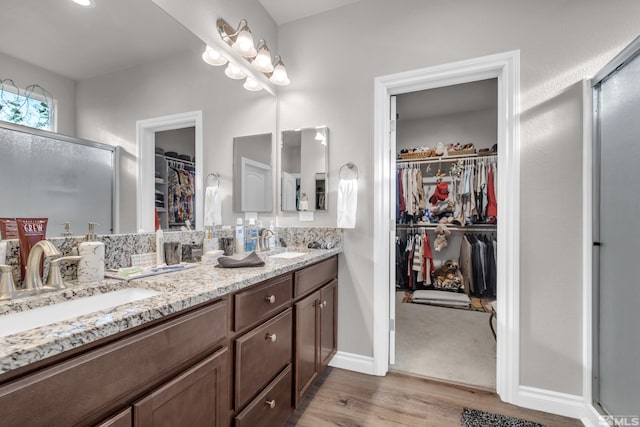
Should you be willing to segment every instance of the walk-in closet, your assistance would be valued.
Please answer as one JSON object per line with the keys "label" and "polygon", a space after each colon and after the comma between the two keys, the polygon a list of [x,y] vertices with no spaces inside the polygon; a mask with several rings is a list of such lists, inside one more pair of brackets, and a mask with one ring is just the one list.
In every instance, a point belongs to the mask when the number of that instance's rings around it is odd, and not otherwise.
{"label": "walk-in closet", "polygon": [[397,154],[396,166],[395,217],[395,265],[390,267],[394,270],[395,304],[395,354],[390,369],[440,380],[491,389],[495,389],[496,366],[495,303],[497,296],[497,224],[499,220],[497,200],[497,183],[499,179],[497,132],[498,121],[497,114],[498,90],[497,79],[484,80],[399,95],[395,97],[396,119],[395,143]]}
{"label": "walk-in closet", "polygon": [[155,132],[155,205],[156,217],[160,227],[164,230],[195,226],[196,199],[195,176],[195,126],[177,129]]}

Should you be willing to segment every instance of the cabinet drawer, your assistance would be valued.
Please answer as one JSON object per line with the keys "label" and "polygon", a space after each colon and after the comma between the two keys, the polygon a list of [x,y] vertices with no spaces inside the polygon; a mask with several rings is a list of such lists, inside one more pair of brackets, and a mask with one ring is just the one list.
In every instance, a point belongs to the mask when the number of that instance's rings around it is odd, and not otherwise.
{"label": "cabinet drawer", "polygon": [[[83,354],[8,383],[0,387],[0,406],[3,410],[2,417],[2,427],[17,426],[65,426],[94,424],[103,418],[103,414],[125,405],[131,398],[147,391],[165,381],[186,365],[189,361],[210,351],[226,337],[227,321],[227,300],[202,308],[128,336]],[[82,396],[70,405],[70,396]]]}
{"label": "cabinet drawer", "polygon": [[235,418],[235,427],[282,427],[287,421],[292,412],[292,395],[291,391],[292,383],[292,374],[291,365],[288,365],[286,369],[280,374],[239,414]]}
{"label": "cabinet drawer", "polygon": [[238,293],[234,295],[234,331],[239,331],[246,327],[256,323],[260,320],[265,318],[283,308],[290,303],[292,292],[292,277],[290,273],[270,280],[263,284]]}
{"label": "cabinet drawer", "polygon": [[295,297],[301,296],[327,283],[338,276],[338,260],[335,256],[333,257],[295,272],[294,278],[295,280]]}
{"label": "cabinet drawer", "polygon": [[241,409],[257,392],[274,378],[292,359],[292,309],[290,308],[273,319],[254,329],[235,340],[235,386],[234,401],[236,410]]}

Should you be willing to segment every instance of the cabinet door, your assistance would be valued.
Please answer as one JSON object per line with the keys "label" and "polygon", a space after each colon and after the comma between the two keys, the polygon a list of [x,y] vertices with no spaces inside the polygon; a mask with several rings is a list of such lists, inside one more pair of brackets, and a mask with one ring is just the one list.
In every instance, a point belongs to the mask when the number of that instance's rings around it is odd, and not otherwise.
{"label": "cabinet door", "polygon": [[338,280],[334,280],[320,290],[320,298],[319,302],[320,312],[320,371],[326,367],[337,350],[337,302]]}
{"label": "cabinet door", "polygon": [[296,317],[295,323],[296,327],[295,337],[296,337],[295,351],[296,349],[295,366],[295,387],[296,407],[318,374],[319,362],[318,358],[319,336],[319,330],[318,326],[319,318],[319,306],[320,290],[295,303]]}
{"label": "cabinet door", "polygon": [[191,368],[154,392],[133,405],[134,411],[134,427],[173,427],[178,426],[201,427],[222,427],[228,423],[228,349],[224,348]]}
{"label": "cabinet door", "polygon": [[127,409],[108,419],[104,421],[95,427],[132,427],[132,413],[131,408],[127,408]]}

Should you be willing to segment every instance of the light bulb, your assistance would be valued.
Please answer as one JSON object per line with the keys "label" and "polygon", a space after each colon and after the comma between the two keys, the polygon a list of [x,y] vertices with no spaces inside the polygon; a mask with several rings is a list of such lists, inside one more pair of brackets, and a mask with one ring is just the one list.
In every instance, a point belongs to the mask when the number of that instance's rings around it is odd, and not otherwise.
{"label": "light bulb", "polygon": [[243,85],[244,88],[250,91],[259,91],[263,89],[263,87],[258,81],[251,77],[247,77],[244,84]]}
{"label": "light bulb", "polygon": [[94,7],[95,5],[95,4],[94,0],[71,0],[75,3],[81,6],[86,7]]}
{"label": "light bulb", "polygon": [[230,62],[225,70],[225,75],[232,79],[242,79],[246,77],[246,73],[240,69],[240,68],[235,65],[231,63]]}
{"label": "light bulb", "polygon": [[277,85],[281,85],[282,86],[290,84],[290,81],[288,77],[286,69],[280,58],[277,56],[273,73],[270,78],[271,82]]}
{"label": "light bulb", "polygon": [[258,50],[257,54],[252,63],[257,70],[263,73],[270,73],[274,71],[270,52],[264,40],[261,40],[258,45]]}
{"label": "light bulb", "polygon": [[220,66],[226,64],[227,60],[221,53],[214,49],[209,46],[207,46],[205,51],[202,55],[202,59],[207,63],[211,65]]}
{"label": "light bulb", "polygon": [[252,35],[247,25],[245,25],[241,31],[237,34],[236,39],[232,46],[232,48],[245,57],[252,57],[256,56],[257,52],[254,46],[254,43]]}

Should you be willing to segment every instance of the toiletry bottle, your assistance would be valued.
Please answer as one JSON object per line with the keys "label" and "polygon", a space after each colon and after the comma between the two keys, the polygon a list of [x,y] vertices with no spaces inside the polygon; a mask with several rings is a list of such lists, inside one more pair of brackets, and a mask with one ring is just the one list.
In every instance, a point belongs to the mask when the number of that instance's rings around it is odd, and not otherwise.
{"label": "toiletry bottle", "polygon": [[245,237],[246,241],[245,244],[246,252],[251,252],[255,251],[256,247],[258,234],[258,230],[255,224],[255,218],[250,218],[249,221],[249,226]]}
{"label": "toiletry bottle", "polygon": [[165,263],[164,248],[164,240],[163,231],[162,229],[158,229],[157,231],[156,229],[156,265],[161,265]]}
{"label": "toiletry bottle", "polygon": [[235,248],[237,253],[245,252],[245,239],[243,223],[242,218],[237,218],[236,228],[235,233]]}
{"label": "toiletry bottle", "polygon": [[96,235],[94,231],[95,223],[89,221],[89,230],[86,236],[86,241],[78,244],[78,254],[83,258],[78,262],[77,273],[79,283],[89,283],[103,280],[104,276],[104,269],[105,247],[104,243],[96,240]]}
{"label": "toiletry bottle", "polygon": [[273,231],[269,237],[269,249],[275,249],[277,245],[277,242],[276,231],[274,227],[273,220],[272,222],[271,220],[269,228]]}

